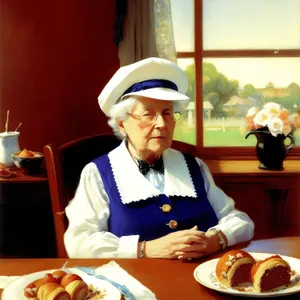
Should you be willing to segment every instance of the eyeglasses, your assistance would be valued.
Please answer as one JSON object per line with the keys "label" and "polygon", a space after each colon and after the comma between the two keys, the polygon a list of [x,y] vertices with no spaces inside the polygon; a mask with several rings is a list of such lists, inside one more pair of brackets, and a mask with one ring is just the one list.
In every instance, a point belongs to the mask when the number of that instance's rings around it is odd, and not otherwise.
{"label": "eyeglasses", "polygon": [[127,114],[131,116],[139,119],[143,122],[150,124],[154,123],[157,119],[158,115],[161,115],[165,122],[175,121],[175,122],[179,120],[181,116],[181,113],[179,112],[175,112],[168,110],[161,113],[157,113],[156,111],[152,110],[148,110],[139,115],[128,113]]}

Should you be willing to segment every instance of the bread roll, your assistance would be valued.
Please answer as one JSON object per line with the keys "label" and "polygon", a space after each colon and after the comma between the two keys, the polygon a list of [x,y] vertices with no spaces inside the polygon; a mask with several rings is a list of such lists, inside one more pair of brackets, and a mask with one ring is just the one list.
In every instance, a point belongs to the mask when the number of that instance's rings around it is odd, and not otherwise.
{"label": "bread roll", "polygon": [[254,259],[248,252],[241,250],[232,250],[225,253],[219,260],[216,267],[216,275],[219,281],[224,285],[228,287],[232,287],[246,282],[250,282],[250,272],[252,267],[255,263]]}
{"label": "bread roll", "polygon": [[288,263],[284,260],[278,255],[275,255],[259,261],[252,267],[251,272],[251,280],[253,284],[254,289],[260,292],[262,292],[281,289],[286,287],[290,283],[291,273],[291,269]]}
{"label": "bread roll", "polygon": [[43,284],[38,290],[37,296],[39,299],[40,300],[71,300],[71,296],[69,294],[63,287],[58,284],[54,283],[45,283],[47,284]]}

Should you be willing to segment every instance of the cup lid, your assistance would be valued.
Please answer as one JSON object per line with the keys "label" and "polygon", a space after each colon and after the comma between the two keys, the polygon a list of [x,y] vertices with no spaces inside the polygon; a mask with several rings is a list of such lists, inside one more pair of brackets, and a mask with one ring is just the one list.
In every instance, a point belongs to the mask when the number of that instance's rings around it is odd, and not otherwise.
{"label": "cup lid", "polygon": [[10,131],[8,132],[4,132],[0,133],[0,138],[4,138],[15,137],[21,134],[19,133],[21,132],[14,131]]}

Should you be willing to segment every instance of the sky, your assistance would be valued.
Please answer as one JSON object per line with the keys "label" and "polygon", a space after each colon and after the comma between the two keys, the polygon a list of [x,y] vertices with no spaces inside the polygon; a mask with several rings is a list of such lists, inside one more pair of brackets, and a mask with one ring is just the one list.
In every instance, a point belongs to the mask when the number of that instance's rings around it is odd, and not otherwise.
{"label": "sky", "polygon": [[[203,0],[204,4],[203,10],[204,12],[203,31],[204,39],[204,50],[223,49],[270,49],[274,50],[281,49],[291,49],[300,48],[300,0]],[[276,87],[284,87],[293,82],[300,84],[300,58],[236,58],[234,59],[212,59],[206,60],[213,63],[219,71],[231,79],[237,79],[243,85],[250,83],[258,88],[263,87],[269,82],[273,82]],[[171,0],[172,15],[175,39],[176,51],[194,51],[194,44],[193,40],[194,32],[194,25],[193,0]],[[178,61],[179,65],[184,67],[193,61],[185,59]]]}

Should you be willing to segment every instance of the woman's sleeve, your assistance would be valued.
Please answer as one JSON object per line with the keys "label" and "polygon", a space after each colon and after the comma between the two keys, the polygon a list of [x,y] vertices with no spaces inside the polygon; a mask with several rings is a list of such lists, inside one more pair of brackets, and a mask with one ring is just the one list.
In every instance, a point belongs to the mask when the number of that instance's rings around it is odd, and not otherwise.
{"label": "woman's sleeve", "polygon": [[95,163],[91,163],[86,165],[81,174],[81,178],[74,197],[70,202],[66,208],[66,214],[69,221],[69,225],[64,237],[65,247],[70,258],[101,258],[108,257],[137,258],[137,251],[139,235],[125,236],[119,238],[108,231],[108,220],[110,215],[109,204],[109,200],[104,188],[102,180]]}
{"label": "woman's sleeve", "polygon": [[247,214],[239,210],[235,209],[235,204],[234,200],[226,195],[215,183],[207,165],[200,159],[196,158],[197,163],[198,163],[202,173],[209,202],[210,202],[216,214],[219,221],[217,225],[209,229],[215,228],[220,230],[224,233],[227,238],[229,246],[252,239],[254,234],[254,224]]}

